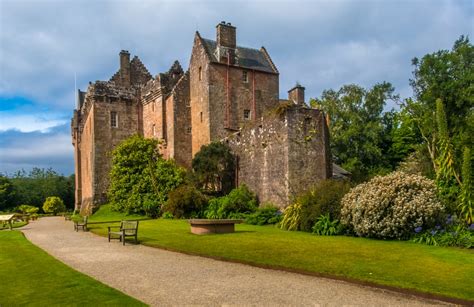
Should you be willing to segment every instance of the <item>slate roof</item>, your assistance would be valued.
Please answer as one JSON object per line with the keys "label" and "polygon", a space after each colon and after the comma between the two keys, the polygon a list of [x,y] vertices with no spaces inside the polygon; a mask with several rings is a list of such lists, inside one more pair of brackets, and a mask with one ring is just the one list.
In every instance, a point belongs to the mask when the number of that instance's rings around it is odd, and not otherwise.
{"label": "slate roof", "polygon": [[[266,52],[262,46],[261,50],[237,46],[236,51],[236,61],[234,65],[241,67],[265,72],[274,73],[278,73],[278,71]],[[217,45],[216,41],[208,39],[201,38],[202,42],[211,61],[215,63],[220,63],[216,56],[216,51]]]}

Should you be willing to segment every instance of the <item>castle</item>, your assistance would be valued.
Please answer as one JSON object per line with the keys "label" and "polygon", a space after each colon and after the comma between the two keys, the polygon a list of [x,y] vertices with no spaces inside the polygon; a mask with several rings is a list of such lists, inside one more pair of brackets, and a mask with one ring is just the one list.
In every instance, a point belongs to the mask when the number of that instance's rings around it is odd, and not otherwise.
{"label": "castle", "polygon": [[120,51],[120,68],[109,80],[90,83],[86,92],[78,91],[78,101],[71,123],[72,142],[74,146],[76,191],[76,209],[87,214],[106,200],[111,164],[111,152],[117,144],[134,134],[161,140],[159,150],[165,158],[172,158],[179,164],[189,169],[193,157],[202,146],[214,141],[226,142],[235,154],[237,163],[236,175],[238,183],[246,183],[258,196],[261,202],[270,201],[282,207],[286,206],[292,197],[318,181],[332,176],[332,166],[329,147],[329,138],[326,119],[322,111],[306,106],[304,99],[304,87],[297,85],[288,92],[288,99],[279,99],[279,73],[266,48],[255,49],[237,46],[236,28],[229,23],[221,22],[216,27],[216,40],[203,39],[197,31],[195,35],[189,67],[186,73],[177,60],[167,72],[152,76],[137,56],[131,59],[128,51]]}

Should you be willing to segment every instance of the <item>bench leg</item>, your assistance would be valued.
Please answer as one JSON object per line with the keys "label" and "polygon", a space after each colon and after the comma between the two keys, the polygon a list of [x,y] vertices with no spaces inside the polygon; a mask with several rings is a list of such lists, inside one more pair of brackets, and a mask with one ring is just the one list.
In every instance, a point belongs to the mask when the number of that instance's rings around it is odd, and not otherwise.
{"label": "bench leg", "polygon": [[111,238],[110,237],[110,233],[108,233],[108,242],[110,242]]}
{"label": "bench leg", "polygon": [[122,238],[122,242],[124,246],[125,244],[125,236],[121,237]]}

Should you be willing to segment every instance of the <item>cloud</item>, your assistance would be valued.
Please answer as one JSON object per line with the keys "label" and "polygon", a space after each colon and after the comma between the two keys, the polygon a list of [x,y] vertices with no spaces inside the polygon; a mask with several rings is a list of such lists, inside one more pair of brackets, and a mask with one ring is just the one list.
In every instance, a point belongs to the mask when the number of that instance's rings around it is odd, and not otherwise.
{"label": "cloud", "polygon": [[37,131],[45,133],[58,126],[66,124],[70,120],[63,118],[58,118],[58,115],[49,113],[31,115],[33,114],[12,114],[9,112],[4,112],[0,111],[0,133],[9,130],[16,130],[20,132],[33,132]]}
{"label": "cloud", "polygon": [[[89,81],[106,80],[118,70],[118,54],[121,49],[128,49],[132,55],[138,55],[153,75],[167,70],[174,60],[179,60],[186,69],[188,65],[194,32],[198,29],[203,37],[215,38],[215,25],[223,19],[237,26],[237,38],[240,45],[258,48],[265,45],[280,72],[280,95],[286,97],[286,91],[298,81],[306,87],[308,97],[319,97],[324,89],[337,89],[347,83],[356,83],[368,88],[381,81],[390,81],[404,98],[412,94],[407,80],[411,77],[411,59],[442,49],[450,49],[454,41],[463,34],[473,37],[474,8],[471,0],[451,1],[446,0],[388,1],[363,0],[351,1],[249,1],[150,1],[81,0],[75,1],[37,0],[1,0],[0,5],[0,99],[0,138],[15,134],[16,141],[2,144],[0,171],[16,167],[15,154],[27,165],[36,163],[29,151],[41,153],[36,161],[46,164],[56,160],[60,168],[71,170],[71,150],[67,121],[75,105],[75,74],[77,78],[77,87],[86,90]],[[4,102],[7,97],[16,97],[26,100],[17,104]],[[43,148],[44,143],[52,148]]]}
{"label": "cloud", "polygon": [[[312,95],[318,95],[325,87],[339,87],[347,80],[363,83],[383,80],[392,81],[398,87],[407,86],[410,75],[410,58],[443,48],[449,48],[460,34],[473,34],[472,24],[473,10],[470,1],[437,1],[435,6],[431,1],[258,1],[199,1],[63,1],[3,0],[1,4],[1,16],[0,96],[20,95],[64,111],[74,107],[74,73],[78,74],[78,86],[85,89],[89,80],[108,79],[118,68],[118,52],[123,48],[140,56],[153,75],[163,71],[176,59],[188,65],[194,31],[198,30],[206,37],[215,38],[215,25],[221,20],[230,21],[238,27],[238,39],[241,44],[255,47],[266,46],[280,69],[282,80],[282,94],[297,80],[314,86],[313,90],[307,87]],[[329,78],[321,79],[320,71],[325,71]],[[369,62],[370,56],[383,62]],[[358,78],[349,78],[349,74]]]}
{"label": "cloud", "polygon": [[56,170],[66,175],[73,173],[74,166],[73,161],[73,148],[71,144],[71,136],[63,131],[67,130],[65,126],[57,126],[48,133],[34,132],[25,133],[17,131],[8,131],[0,132],[0,158],[1,172],[10,174],[21,169],[29,170],[34,167],[47,168],[51,167]]}

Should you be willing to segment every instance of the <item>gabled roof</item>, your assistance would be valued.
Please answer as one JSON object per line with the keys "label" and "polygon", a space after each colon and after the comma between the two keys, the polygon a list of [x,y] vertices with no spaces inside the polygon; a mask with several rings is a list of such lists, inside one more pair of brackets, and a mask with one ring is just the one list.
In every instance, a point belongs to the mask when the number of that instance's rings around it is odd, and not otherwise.
{"label": "gabled roof", "polygon": [[[263,46],[260,50],[238,46],[237,45],[235,55],[236,55],[235,66],[255,70],[271,73],[279,73]],[[216,57],[217,42],[209,39],[201,38],[201,41],[211,62],[215,63],[219,63],[219,59]]]}

